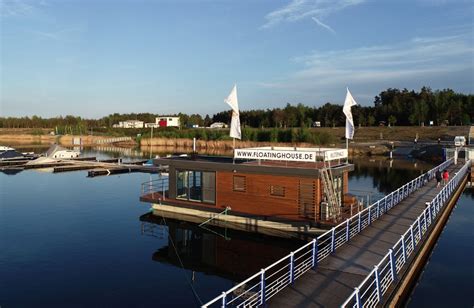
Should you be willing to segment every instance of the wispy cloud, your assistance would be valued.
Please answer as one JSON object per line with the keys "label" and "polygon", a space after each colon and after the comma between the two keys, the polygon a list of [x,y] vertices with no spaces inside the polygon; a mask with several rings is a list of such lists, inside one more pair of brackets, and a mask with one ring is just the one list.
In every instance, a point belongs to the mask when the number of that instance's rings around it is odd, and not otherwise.
{"label": "wispy cloud", "polygon": [[[450,86],[454,83],[461,81],[465,83],[471,82],[460,77],[458,81],[450,80],[445,76],[452,76],[462,72],[468,72],[470,76],[474,76],[474,47],[472,36],[468,33],[459,35],[439,37],[418,37],[407,41],[389,45],[374,46],[332,51],[315,51],[307,55],[291,59],[296,65],[300,65],[301,68],[277,81],[261,83],[262,87],[312,92],[315,93],[337,88],[343,88],[347,85],[359,85],[366,88],[383,85],[394,87],[400,84],[415,84],[419,82],[427,84],[434,80],[444,79],[444,86]],[[472,84],[469,90],[474,91]]]}
{"label": "wispy cloud", "polygon": [[28,16],[34,14],[38,12],[39,8],[44,7],[49,5],[46,1],[16,0],[0,0],[0,16],[5,18],[8,17],[17,17]]}
{"label": "wispy cloud", "polygon": [[336,34],[336,33],[329,25],[325,24],[315,17],[314,16],[312,17],[313,21],[314,21],[320,26],[326,29],[334,34]]}
{"label": "wispy cloud", "polygon": [[82,33],[84,29],[82,26],[77,26],[73,27],[68,27],[53,31],[44,31],[36,30],[28,31],[37,37],[38,39],[42,39],[60,41],[71,41],[71,38],[74,37],[74,34]]}
{"label": "wispy cloud", "polygon": [[318,20],[316,22],[327,29],[329,27],[320,21],[322,19],[331,14],[347,7],[361,4],[367,0],[292,0],[290,3],[283,7],[269,13],[265,16],[266,22],[262,27],[263,29],[270,28],[280,23],[287,22],[295,22],[307,18],[314,17]]}

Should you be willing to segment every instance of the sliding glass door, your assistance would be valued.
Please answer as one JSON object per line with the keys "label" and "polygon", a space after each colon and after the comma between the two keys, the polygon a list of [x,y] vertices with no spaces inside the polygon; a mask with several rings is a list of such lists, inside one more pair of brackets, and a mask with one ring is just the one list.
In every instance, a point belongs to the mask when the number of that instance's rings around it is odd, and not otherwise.
{"label": "sliding glass door", "polygon": [[215,172],[207,172],[192,170],[177,170],[177,199],[181,199],[196,202],[212,203],[213,205],[215,202],[215,189],[216,185],[215,180]]}

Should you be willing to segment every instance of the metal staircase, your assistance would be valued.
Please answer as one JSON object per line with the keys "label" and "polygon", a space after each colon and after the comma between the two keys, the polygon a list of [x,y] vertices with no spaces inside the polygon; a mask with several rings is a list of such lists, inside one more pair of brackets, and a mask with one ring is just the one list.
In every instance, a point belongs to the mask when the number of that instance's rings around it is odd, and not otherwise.
{"label": "metal staircase", "polygon": [[340,217],[341,213],[340,205],[339,204],[334,187],[333,179],[331,169],[326,167],[326,165],[321,169],[322,175],[323,187],[324,191],[328,204],[328,218],[336,221]]}

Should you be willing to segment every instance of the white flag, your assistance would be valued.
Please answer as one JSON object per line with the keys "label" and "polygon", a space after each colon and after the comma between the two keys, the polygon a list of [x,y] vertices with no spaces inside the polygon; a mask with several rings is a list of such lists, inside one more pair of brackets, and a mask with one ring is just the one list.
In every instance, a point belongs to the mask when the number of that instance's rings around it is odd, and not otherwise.
{"label": "white flag", "polygon": [[232,108],[232,114],[230,132],[230,137],[234,138],[241,139],[241,131],[240,124],[239,111],[236,86],[235,84],[229,96],[223,101],[226,103]]}
{"label": "white flag", "polygon": [[352,115],[351,111],[351,107],[357,105],[356,101],[355,101],[350,92],[348,88],[347,87],[347,92],[344,104],[343,111],[346,117],[346,122],[345,137],[348,139],[353,139],[354,131],[354,124]]}

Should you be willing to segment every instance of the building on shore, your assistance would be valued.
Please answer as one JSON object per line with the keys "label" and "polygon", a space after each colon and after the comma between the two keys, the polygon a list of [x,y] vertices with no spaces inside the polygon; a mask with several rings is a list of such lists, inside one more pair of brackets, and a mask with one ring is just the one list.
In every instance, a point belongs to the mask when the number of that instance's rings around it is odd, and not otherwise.
{"label": "building on shore", "polygon": [[162,116],[156,118],[156,124],[160,127],[180,127],[180,119],[179,117],[171,116]]}
{"label": "building on shore", "polygon": [[143,121],[135,120],[127,120],[125,121],[120,121],[118,124],[114,124],[113,127],[116,128],[142,128],[144,127],[144,123]]}

